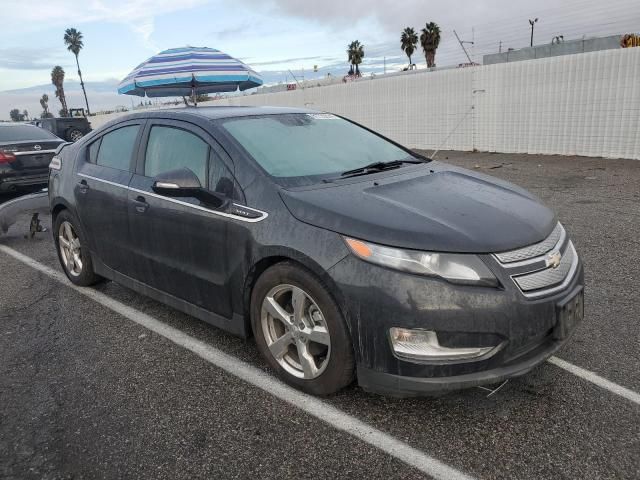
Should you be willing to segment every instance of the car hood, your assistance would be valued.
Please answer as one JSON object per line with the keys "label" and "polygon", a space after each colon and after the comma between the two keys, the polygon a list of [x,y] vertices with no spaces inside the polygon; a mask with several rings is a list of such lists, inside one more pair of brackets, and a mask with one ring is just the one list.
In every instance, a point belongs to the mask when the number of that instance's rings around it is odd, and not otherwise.
{"label": "car hood", "polygon": [[489,253],[519,248],[541,241],[550,234],[556,223],[555,215],[527,191],[502,180],[438,162],[433,162],[416,168],[409,167],[379,174],[304,189],[280,190],[281,197],[292,215],[300,221],[346,235],[376,243],[404,248],[448,252]]}

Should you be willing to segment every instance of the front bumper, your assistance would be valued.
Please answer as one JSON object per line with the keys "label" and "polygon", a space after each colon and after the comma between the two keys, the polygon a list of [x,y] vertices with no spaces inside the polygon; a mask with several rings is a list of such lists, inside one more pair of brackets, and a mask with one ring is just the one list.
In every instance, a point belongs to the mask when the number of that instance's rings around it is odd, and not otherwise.
{"label": "front bumper", "polygon": [[406,397],[426,395],[436,395],[472,387],[490,384],[496,384],[505,380],[526,374],[548,358],[562,346],[565,341],[559,341],[547,339],[525,355],[512,362],[487,370],[477,372],[445,377],[422,378],[396,375],[358,366],[357,372],[359,384],[364,390],[390,396]]}
{"label": "front bumper", "polygon": [[[567,288],[548,296],[535,299],[526,298],[498,265],[489,258],[484,259],[501,283],[501,288],[476,287],[456,285],[437,279],[407,274],[379,267],[349,256],[333,267],[329,272],[339,288],[353,343],[357,362],[359,384],[366,390],[388,395],[407,396],[436,394],[469,387],[500,382],[505,379],[525,374],[560,348],[566,340],[555,340],[556,305],[581,289],[584,283],[583,268],[581,262]],[[473,361],[432,362],[403,359],[395,355],[389,339],[390,327],[413,328],[433,330],[451,347],[475,347],[502,344],[500,349],[494,356]]]}

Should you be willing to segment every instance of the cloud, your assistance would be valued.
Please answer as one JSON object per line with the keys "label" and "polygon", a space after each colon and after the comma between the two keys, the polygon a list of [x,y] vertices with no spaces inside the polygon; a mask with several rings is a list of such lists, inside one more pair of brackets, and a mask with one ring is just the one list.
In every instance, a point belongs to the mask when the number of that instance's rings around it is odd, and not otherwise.
{"label": "cloud", "polygon": [[[12,48],[0,48],[0,69],[17,70],[50,70],[55,63],[61,64],[66,69],[70,64],[59,62],[61,58],[60,54],[53,49],[41,49],[18,47]],[[68,61],[65,57],[64,61]]]}
{"label": "cloud", "polygon": [[[314,28],[324,28],[335,38],[344,39],[345,44],[357,38],[365,44],[366,56],[379,57],[399,54],[399,33],[407,26],[414,27],[419,32],[426,22],[433,21],[441,25],[442,39],[436,60],[439,65],[453,65],[467,61],[465,56],[453,33],[454,28],[462,39],[468,41],[475,40],[474,46],[466,45],[475,61],[481,62],[484,54],[498,52],[499,46],[519,48],[528,46],[530,31],[528,18],[540,17],[540,21],[535,28],[535,43],[550,43],[552,36],[563,34],[565,39],[574,39],[586,36],[603,36],[637,31],[640,20],[640,7],[637,0],[618,0],[611,5],[594,0],[575,0],[564,2],[553,0],[540,0],[528,3],[510,0],[408,0],[399,1],[395,0],[332,0],[312,1],[288,0],[238,0],[246,5],[268,16],[279,16],[301,19],[311,22]],[[423,58],[422,51],[418,49],[416,58]]]}
{"label": "cloud", "polygon": [[224,28],[220,30],[211,32],[210,35],[215,37],[220,40],[230,39],[242,35],[240,34],[251,32],[254,26],[251,22],[245,21],[235,26]]}
{"label": "cloud", "polygon": [[[398,25],[422,24],[424,19],[430,18],[437,20],[444,12],[449,17],[465,18],[459,14],[469,10],[468,2],[460,0],[437,1],[413,0],[404,0],[400,3],[396,0],[351,0],[346,2],[342,0],[327,0],[312,2],[304,2],[297,0],[243,0],[244,2],[257,8],[262,8],[273,13],[307,19],[328,25],[337,30],[343,30],[345,26],[353,27],[357,22],[366,19],[374,19],[385,31],[398,31]],[[486,1],[478,0],[478,3],[487,3]],[[466,9],[455,8],[464,5]]]}
{"label": "cloud", "polygon": [[[252,67],[257,66],[270,66],[283,64],[287,64],[305,61],[308,61],[322,59],[324,58],[321,56],[312,56],[308,57],[302,57],[281,59],[259,62],[252,62],[251,65]],[[329,60],[335,60],[334,58]]]}
{"label": "cloud", "polygon": [[150,50],[157,52],[159,49],[156,44],[152,41],[151,37],[154,32],[155,26],[153,18],[145,18],[129,24],[130,28],[136,33],[139,34],[145,47]]}
{"label": "cloud", "polygon": [[14,25],[19,24],[21,28],[36,29],[44,29],[52,26],[99,21],[109,21],[125,23],[134,20],[147,19],[160,15],[183,10],[207,3],[207,0],[85,0],[79,8],[78,0],[48,0],[44,2],[35,2],[20,0],[3,0],[3,21]]}
{"label": "cloud", "polygon": [[17,0],[2,0],[2,16],[4,25],[20,25],[20,33],[33,32],[57,26],[65,26],[90,22],[112,22],[125,24],[135,33],[139,35],[147,48],[157,50],[151,39],[154,32],[154,18],[160,15],[189,9],[207,3],[207,0],[88,0],[80,3],[76,0],[49,0],[35,4],[31,1]]}

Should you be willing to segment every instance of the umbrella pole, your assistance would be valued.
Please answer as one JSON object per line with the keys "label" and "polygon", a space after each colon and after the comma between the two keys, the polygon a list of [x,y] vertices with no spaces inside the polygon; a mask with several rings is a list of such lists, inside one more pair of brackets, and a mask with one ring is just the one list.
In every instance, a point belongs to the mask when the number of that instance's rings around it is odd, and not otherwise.
{"label": "umbrella pole", "polygon": [[197,100],[195,91],[195,87],[192,87],[192,99],[195,107],[196,106],[197,108]]}

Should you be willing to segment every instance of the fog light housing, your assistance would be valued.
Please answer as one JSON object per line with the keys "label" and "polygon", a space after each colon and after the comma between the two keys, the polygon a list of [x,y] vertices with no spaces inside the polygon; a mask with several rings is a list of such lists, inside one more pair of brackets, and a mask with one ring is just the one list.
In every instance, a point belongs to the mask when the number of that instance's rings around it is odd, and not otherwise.
{"label": "fog light housing", "polygon": [[435,331],[415,329],[407,329],[394,327],[389,330],[390,336],[391,344],[396,356],[410,360],[427,361],[460,361],[471,360],[490,357],[498,351],[501,346],[473,347],[453,348],[440,345],[437,335]]}

